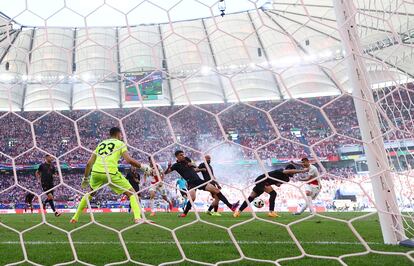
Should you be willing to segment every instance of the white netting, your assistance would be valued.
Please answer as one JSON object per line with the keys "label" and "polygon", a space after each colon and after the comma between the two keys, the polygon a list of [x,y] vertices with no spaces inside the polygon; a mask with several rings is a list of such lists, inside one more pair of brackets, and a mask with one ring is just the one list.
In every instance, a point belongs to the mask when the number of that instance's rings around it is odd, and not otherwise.
{"label": "white netting", "polygon": [[[414,14],[414,4],[408,1],[354,0],[352,6],[362,52],[345,53],[332,2],[327,0],[303,1],[227,1],[226,16],[220,17],[219,1],[177,1],[146,0],[140,1],[102,1],[43,1],[14,1],[0,10],[0,133],[0,213],[20,213],[26,192],[34,193],[36,205],[41,205],[45,194],[32,173],[47,152],[55,158],[59,177],[55,185],[55,200],[60,211],[73,211],[85,191],[80,186],[81,170],[98,143],[107,137],[109,127],[120,126],[132,157],[142,162],[148,162],[148,156],[165,168],[177,149],[182,149],[193,161],[202,162],[205,154],[212,154],[214,172],[225,196],[232,202],[247,199],[256,176],[304,156],[311,158],[321,171],[322,191],[313,203],[318,213],[289,221],[269,220],[253,211],[247,220],[215,222],[200,215],[210,200],[207,192],[197,192],[195,219],[174,227],[161,224],[119,226],[91,213],[80,216],[91,222],[70,228],[51,222],[43,212],[32,218],[22,218],[21,224],[12,224],[8,214],[0,215],[0,246],[13,245],[22,251],[21,259],[6,258],[2,262],[12,265],[27,263],[38,265],[51,263],[36,254],[31,247],[44,244],[63,245],[71,254],[52,261],[61,264],[103,264],[88,259],[81,247],[114,244],[109,240],[100,243],[98,234],[112,234],[124,257],[117,261],[108,257],[109,264],[176,264],[184,262],[209,265],[228,263],[264,262],[279,265],[289,262],[305,263],[304,258],[322,259],[346,265],[350,259],[371,254],[400,256],[413,263],[412,252],[401,248],[376,248],[380,243],[365,232],[361,222],[386,210],[377,210],[371,180],[378,177],[369,173],[354,102],[356,98],[347,71],[347,59],[359,58],[367,72],[366,78],[372,88],[374,100],[366,103],[377,112],[389,165],[381,170],[391,175],[404,229],[392,228],[398,235],[414,236],[413,202],[414,104],[412,27]],[[295,178],[277,189],[276,207],[278,211],[297,211],[298,203],[305,204],[304,183]],[[135,256],[131,245],[175,245],[179,258],[152,260]],[[306,231],[312,241],[303,240],[303,233],[297,227],[318,219],[333,222],[349,236],[338,239],[327,235],[332,228],[316,232]],[[212,261],[195,259],[188,245],[233,245],[231,257],[223,253]],[[104,185],[89,206],[100,210],[122,210],[123,203]],[[258,245],[259,250],[268,245],[287,245],[298,252],[282,252],[272,258],[256,256],[245,245]],[[148,226],[155,235],[168,234],[170,240],[131,238],[129,231]],[[226,235],[220,240],[212,234],[184,240],[183,232],[193,233],[201,225]],[[254,223],[268,229],[269,239],[255,242],[254,235],[242,229]],[[176,174],[171,174],[163,181],[169,196],[178,202],[179,195],[175,191]],[[66,241],[37,239],[32,232],[44,232],[48,226]],[[339,246],[342,251],[314,252],[312,245]],[[366,211],[358,215],[339,217],[325,211]],[[141,187],[142,207],[148,207],[148,183]],[[92,226],[97,235],[85,235],[79,240],[79,232]],[[165,208],[163,200],[157,199],[158,210]],[[359,249],[347,250],[348,245],[358,245]],[[18,235],[17,239],[5,239],[12,234]],[[129,168],[121,161],[121,169]]]}

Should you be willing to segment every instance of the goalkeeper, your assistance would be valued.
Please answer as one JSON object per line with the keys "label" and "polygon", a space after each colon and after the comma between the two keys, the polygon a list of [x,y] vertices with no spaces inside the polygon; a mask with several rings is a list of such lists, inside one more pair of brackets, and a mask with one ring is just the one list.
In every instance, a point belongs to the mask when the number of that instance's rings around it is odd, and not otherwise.
{"label": "goalkeeper", "polygon": [[[116,194],[124,194],[129,198],[131,207],[134,215],[134,222],[137,223],[141,222],[141,212],[135,191],[129,182],[118,170],[118,162],[121,156],[125,159],[127,163],[146,172],[150,172],[150,168],[148,165],[142,164],[130,157],[126,146],[122,140],[122,131],[117,127],[110,128],[110,138],[101,142],[91,156],[87,163],[84,176],[82,180],[82,187],[85,188],[89,185],[89,186],[93,192],[82,197],[76,212],[70,221],[72,223],[76,223],[83,209],[87,207],[87,201],[91,199],[95,194],[97,189],[108,183],[108,176],[110,180],[109,186]],[[90,181],[89,179],[89,175],[91,175]]]}

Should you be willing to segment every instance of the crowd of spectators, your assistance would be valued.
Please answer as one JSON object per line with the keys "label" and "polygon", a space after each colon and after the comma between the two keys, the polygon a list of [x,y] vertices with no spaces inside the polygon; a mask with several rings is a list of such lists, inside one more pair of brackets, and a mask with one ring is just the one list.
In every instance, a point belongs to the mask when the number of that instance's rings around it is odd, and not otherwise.
{"label": "crowd of spectators", "polygon": [[[218,179],[221,184],[225,184],[225,189],[230,199],[235,201],[241,199],[240,191],[244,191],[248,194],[250,188],[253,184],[255,177],[261,173],[261,168],[257,166],[247,166],[242,167],[233,165],[214,165],[215,170]],[[39,181],[35,176],[33,171],[17,173],[17,182],[16,184],[14,174],[10,173],[3,175],[0,179],[0,191],[4,191],[0,195],[0,203],[7,204],[18,202],[24,202],[24,197],[28,190],[39,195],[43,192]],[[62,175],[55,175],[54,180],[55,187],[54,192],[55,200],[63,202],[71,201],[76,202],[80,200],[81,196],[80,192],[87,192],[80,187],[80,182],[83,172],[78,170],[72,170],[70,171],[61,171]],[[323,182],[325,188],[325,182],[331,182],[334,180],[352,180],[356,175],[354,168],[332,168],[324,175],[322,175]],[[109,188],[105,188],[97,193],[94,202],[115,201],[120,201],[122,198],[109,191]],[[171,196],[176,197],[175,182],[178,176],[175,174],[168,175],[164,181]],[[142,178],[141,193],[141,198],[146,199],[150,196],[147,189],[150,184],[148,181],[144,183]],[[281,199],[292,197],[295,198],[300,198],[300,193],[295,192],[287,188],[287,192],[282,193]],[[336,187],[326,187],[326,194],[334,195]],[[291,183],[297,185],[300,183],[295,180]]]}
{"label": "crowd of spectators", "polygon": [[[62,160],[71,163],[87,159],[78,154],[83,149],[75,149],[80,143],[83,148],[93,150],[101,139],[106,138],[108,129],[113,126],[123,126],[128,144],[146,153],[153,154],[174,143],[181,144],[196,150],[205,151],[224,141],[230,141],[251,149],[257,149],[261,155],[285,158],[295,158],[299,155],[305,154],[311,157],[312,151],[319,157],[337,156],[340,146],[361,144],[361,136],[352,96],[343,95],[339,97],[330,96],[282,101],[267,101],[240,103],[222,103],[193,106],[166,106],[135,109],[105,109],[97,111],[76,110],[53,112],[20,112],[3,114],[0,118],[1,122],[0,151],[12,157],[20,156],[36,144],[38,148],[57,157],[62,156]],[[385,140],[412,139],[414,130],[413,114],[414,107],[412,94],[398,90],[381,97],[376,94],[380,118]],[[24,159],[29,162],[35,161],[30,159],[30,154],[24,154]],[[33,131],[29,123],[33,123]]]}
{"label": "crowd of spectators", "polygon": [[[46,152],[56,157],[61,168],[82,168],[99,141],[107,137],[108,129],[113,126],[121,126],[126,134],[125,139],[133,156],[142,161],[147,161],[148,155],[152,154],[155,160],[165,165],[169,161],[174,160],[173,153],[176,148],[184,149],[192,159],[201,160],[202,154],[196,151],[212,153],[230,154],[229,158],[222,156],[221,163],[230,163],[239,160],[257,160],[256,154],[268,166],[272,159],[288,160],[308,156],[323,159],[339,156],[339,148],[348,145],[361,144],[361,136],[353,98],[347,95],[343,95],[279,101],[264,101],[241,103],[224,103],[183,106],[165,106],[134,109],[73,110],[69,111],[2,113],[0,117],[0,153],[14,158],[15,166],[34,166],[41,163]],[[374,94],[385,140],[414,139],[414,102],[413,93],[402,89],[390,88],[379,91]],[[236,169],[226,170],[224,175],[233,174],[225,181],[230,184],[248,186],[247,181],[240,182],[240,176],[250,181],[259,172],[236,165],[243,173]],[[33,174],[24,174],[18,171],[18,183],[39,193],[40,186],[35,181]],[[357,175],[348,169],[337,168],[327,176],[327,182],[341,182],[335,176],[352,178]],[[68,186],[79,189],[79,175],[63,171],[62,177]],[[77,194],[64,186],[56,191],[56,197],[65,200],[72,200]],[[0,174],[0,190],[11,186],[15,181],[12,175]],[[10,191],[0,195],[1,201],[21,194]],[[11,164],[10,158],[0,154],[0,164]],[[335,185],[330,190],[328,185],[326,195],[330,195]]]}
{"label": "crowd of spectators", "polygon": [[[379,116],[385,135],[385,139],[391,140],[400,139],[412,138],[412,133],[414,130],[414,94],[412,90],[414,89],[413,84],[407,84],[407,88],[412,91],[407,90],[404,88],[391,88],[379,90],[376,95],[377,105],[381,107],[381,115]],[[399,130],[391,130],[391,127],[394,127]]]}
{"label": "crowd of spectators", "polygon": [[[15,182],[15,176],[11,173],[3,174],[0,179],[0,204],[7,204],[24,203],[25,195],[30,192],[40,196],[44,200],[46,197],[43,192],[40,182],[35,176],[34,171],[26,171],[21,173],[17,172],[17,182]],[[61,171],[62,175],[56,174],[54,177],[54,197],[57,202],[78,202],[81,198],[83,193],[88,192],[81,187],[81,179],[83,175],[83,172],[79,170],[72,170],[70,171]],[[99,203],[115,201],[119,201],[123,198],[111,192],[110,187],[105,187],[100,190],[93,199],[94,203],[99,202]],[[174,189],[175,185],[176,175],[169,175],[165,180],[169,194],[176,194]],[[149,199],[149,194],[148,189],[150,185],[149,179],[144,183],[142,178],[141,190],[140,194],[143,199]]]}
{"label": "crowd of spectators", "polygon": [[[351,166],[345,167],[335,167],[320,169],[322,182],[322,190],[317,200],[317,204],[321,206],[331,206],[338,191],[345,191],[355,196],[359,206],[374,207],[370,200],[373,196],[372,186],[368,175],[359,173]],[[254,183],[254,178],[264,171],[261,165],[244,165],[224,164],[218,162],[213,164],[216,176],[223,188],[223,192],[230,201],[242,200],[249,193]],[[39,182],[36,178],[33,170],[17,173],[16,179],[12,173],[3,174],[0,180],[0,208],[9,208],[24,202],[24,198],[28,190],[37,194],[43,201],[45,198]],[[63,204],[69,207],[75,207],[81,197],[81,192],[86,192],[80,185],[83,172],[79,170],[62,170],[60,175],[56,175],[54,181],[55,187],[54,194],[57,204]],[[304,200],[301,191],[304,183],[295,176],[289,183],[277,188],[277,207],[286,207],[296,205]],[[411,172],[393,173],[393,175],[397,198],[401,204],[411,206],[414,183]],[[122,203],[122,198],[112,192],[106,187],[99,191],[92,201],[93,206],[106,206],[112,202]],[[179,196],[176,192],[175,183],[178,176],[171,173],[164,181],[169,195],[174,201],[177,207]],[[150,184],[148,179],[145,184],[141,178],[141,197],[145,202],[149,197],[148,188]],[[207,202],[211,199],[208,193],[199,191],[198,202]],[[275,166],[264,169],[268,170]],[[129,170],[123,169],[124,173]]]}

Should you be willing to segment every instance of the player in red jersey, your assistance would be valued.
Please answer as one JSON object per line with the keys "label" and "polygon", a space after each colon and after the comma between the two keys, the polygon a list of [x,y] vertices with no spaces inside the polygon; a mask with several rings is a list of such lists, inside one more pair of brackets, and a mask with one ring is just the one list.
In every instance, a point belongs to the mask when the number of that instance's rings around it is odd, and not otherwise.
{"label": "player in red jersey", "polygon": [[[155,216],[155,212],[154,203],[157,192],[161,195],[162,199],[168,203],[169,209],[171,212],[173,207],[172,200],[168,199],[166,190],[164,185],[162,182],[164,179],[164,175],[165,177],[163,170],[159,164],[153,164],[151,159],[149,156],[149,163],[152,170],[151,174],[149,175],[150,179],[151,187],[149,188],[150,198],[150,204],[151,212],[150,216]],[[144,173],[144,183],[146,183],[148,175]]]}
{"label": "player in red jersey", "polygon": [[310,212],[313,213],[314,211],[313,207],[312,202],[319,194],[322,188],[318,170],[314,165],[310,164],[310,162],[308,158],[304,158],[300,161],[303,163],[299,164],[295,164],[309,169],[309,170],[305,177],[301,178],[301,182],[302,181],[306,182],[305,187],[306,200],[305,203],[298,212],[295,213],[295,215],[299,215],[301,214],[309,207]]}

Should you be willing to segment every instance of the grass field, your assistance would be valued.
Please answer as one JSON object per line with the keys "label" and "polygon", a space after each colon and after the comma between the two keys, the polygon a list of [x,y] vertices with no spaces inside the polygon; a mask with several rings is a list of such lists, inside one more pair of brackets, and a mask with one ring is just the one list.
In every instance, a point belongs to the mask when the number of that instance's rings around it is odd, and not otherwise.
{"label": "grass field", "polygon": [[[234,220],[229,213],[224,213],[222,217],[212,217],[205,214],[200,214],[201,221],[196,221],[195,214],[191,213],[187,218],[179,218],[173,213],[160,213],[152,219],[156,225],[144,224],[132,227],[132,215],[125,213],[111,213],[107,214],[94,214],[96,223],[84,226],[91,221],[89,215],[84,214],[77,225],[69,224],[70,214],[65,214],[57,218],[51,215],[46,216],[47,222],[51,225],[41,224],[42,219],[40,214],[18,215],[0,215],[0,234],[0,265],[21,261],[24,257],[18,234],[6,228],[8,226],[23,233],[28,259],[33,262],[44,265],[51,265],[74,260],[74,256],[66,233],[54,227],[70,232],[78,259],[84,262],[96,265],[125,261],[122,265],[133,265],[135,261],[154,265],[176,261],[173,265],[196,265],[195,261],[213,264],[219,262],[239,259],[241,256],[226,228],[230,228],[233,235],[246,259],[230,263],[225,265],[270,265],[276,261],[282,265],[340,265],[339,261],[334,258],[342,255],[367,251],[365,247],[361,244],[346,223],[322,217],[294,216],[288,213],[281,213],[281,217],[270,220],[280,224],[270,223],[263,213],[258,215],[262,219],[248,220],[252,218],[251,214],[245,213],[239,218]],[[414,255],[410,249],[397,246],[383,245],[378,219],[375,214],[365,218],[356,220],[352,224],[373,251],[398,252],[393,255],[387,255],[372,253],[341,258],[343,262],[349,265],[414,265],[404,254]],[[365,213],[324,213],[325,216],[346,221]],[[290,224],[290,228],[307,255],[302,258],[291,260],[278,260],[302,255],[301,251],[290,236],[286,224]],[[173,230],[187,259],[184,261],[179,249],[175,243],[173,233],[169,229]],[[126,261],[127,257],[120,240],[120,235],[124,240],[132,261]],[[324,258],[315,258],[311,255],[327,256]],[[264,260],[259,262],[250,259]],[[80,265],[78,262],[69,265]],[[302,220],[298,223],[292,223],[298,220]]]}

